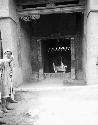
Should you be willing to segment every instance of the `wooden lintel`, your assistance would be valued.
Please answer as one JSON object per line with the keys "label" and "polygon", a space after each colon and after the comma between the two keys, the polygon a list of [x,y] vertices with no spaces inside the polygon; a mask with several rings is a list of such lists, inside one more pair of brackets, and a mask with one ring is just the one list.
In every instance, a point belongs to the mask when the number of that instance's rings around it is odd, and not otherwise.
{"label": "wooden lintel", "polygon": [[40,36],[33,36],[32,39],[38,40],[39,39],[43,40],[48,39],[67,39],[76,38],[78,36],[76,35],[68,35],[62,36],[55,35],[51,36],[48,36],[44,37]]}
{"label": "wooden lintel", "polygon": [[[59,1],[59,3],[63,2],[68,3],[75,2],[73,3],[78,3],[78,0],[15,0],[18,2],[15,2],[19,5],[29,5],[42,4],[46,4],[52,2],[54,3],[58,3]],[[85,1],[83,0],[82,0],[83,2]],[[79,0],[79,2],[80,2],[80,1]]]}
{"label": "wooden lintel", "polygon": [[41,8],[37,9],[39,8],[34,9],[30,9],[18,11],[17,12],[19,16],[19,17],[24,16],[35,14],[35,15],[38,14],[42,15],[56,13],[67,13],[80,12],[84,12],[85,8],[84,6],[75,6],[71,7],[58,7],[50,9],[48,8],[43,8],[39,9]]}

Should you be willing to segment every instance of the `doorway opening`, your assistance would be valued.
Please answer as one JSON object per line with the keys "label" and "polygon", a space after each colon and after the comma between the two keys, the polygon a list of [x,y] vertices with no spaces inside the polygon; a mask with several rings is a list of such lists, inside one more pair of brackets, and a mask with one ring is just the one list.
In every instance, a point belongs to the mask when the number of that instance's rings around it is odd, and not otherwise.
{"label": "doorway opening", "polygon": [[[27,53],[25,50],[25,53],[27,54],[23,55],[27,62],[27,65],[25,62],[21,62],[26,66],[23,67],[28,68],[28,71],[32,70],[31,71],[30,74],[32,78],[34,75],[34,78],[39,79],[40,75],[42,77],[45,75],[54,75],[58,77],[58,74],[63,73],[64,77],[68,74],[68,77],[75,79],[77,78],[81,79],[82,78],[83,70],[83,39],[84,13],[80,12],[73,12],[71,13],[55,13],[43,15],[40,15],[40,18],[37,20],[33,20],[24,23],[22,20],[21,24],[22,22],[22,33],[24,34],[22,38],[21,38],[23,42],[21,42],[26,44],[23,49],[27,48]],[[62,67],[63,65],[63,69]]]}
{"label": "doorway opening", "polygon": [[[71,72],[71,50],[70,39],[45,39],[47,40],[42,40],[42,51],[43,61],[44,73],[55,73],[57,69],[57,73],[58,72],[62,72],[66,73]],[[56,67],[57,67],[59,68],[56,69]]]}

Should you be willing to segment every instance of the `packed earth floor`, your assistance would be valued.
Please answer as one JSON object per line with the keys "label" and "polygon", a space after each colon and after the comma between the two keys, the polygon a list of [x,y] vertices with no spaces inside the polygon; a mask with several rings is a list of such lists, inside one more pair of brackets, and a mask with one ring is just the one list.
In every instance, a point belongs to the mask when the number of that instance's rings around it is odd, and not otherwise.
{"label": "packed earth floor", "polygon": [[[15,97],[18,102],[19,103],[13,103],[9,105],[15,109],[11,111],[10,111],[2,118],[0,118],[0,124],[3,122],[6,124],[4,125],[98,125],[98,86],[87,85],[83,86],[66,86],[58,84],[60,81],[57,82],[52,80],[49,81],[49,80],[44,83],[44,84],[42,83],[37,85],[37,87],[31,87],[32,85],[25,86],[25,85],[17,89]],[[46,83],[48,83],[48,86],[45,84]],[[50,85],[49,83],[50,81]]]}

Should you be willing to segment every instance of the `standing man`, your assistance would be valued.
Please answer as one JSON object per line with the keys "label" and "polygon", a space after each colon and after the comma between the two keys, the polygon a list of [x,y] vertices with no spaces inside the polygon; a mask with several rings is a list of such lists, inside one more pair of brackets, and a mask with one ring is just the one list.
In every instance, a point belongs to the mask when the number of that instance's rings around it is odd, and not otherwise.
{"label": "standing man", "polygon": [[1,99],[2,111],[5,113],[7,113],[9,109],[10,110],[13,108],[9,108],[9,104],[11,97],[11,77],[10,76],[11,72],[12,68],[11,70],[11,65],[13,58],[11,57],[12,53],[9,49],[8,49],[4,51],[4,58],[2,59],[0,59],[0,63],[1,75]]}
{"label": "standing man", "polygon": [[14,58],[12,54],[10,58],[12,60],[9,65],[10,67],[10,95],[9,93],[10,97],[10,102],[13,103],[17,103],[17,100],[16,102],[14,97],[15,95],[15,91],[13,87],[13,60]]}

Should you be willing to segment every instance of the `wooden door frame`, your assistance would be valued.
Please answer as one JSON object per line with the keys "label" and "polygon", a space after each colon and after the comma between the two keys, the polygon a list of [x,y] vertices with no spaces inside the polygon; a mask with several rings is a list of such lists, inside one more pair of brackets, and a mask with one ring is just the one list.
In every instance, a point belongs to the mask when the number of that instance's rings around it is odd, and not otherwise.
{"label": "wooden door frame", "polygon": [[[75,79],[75,71],[76,65],[75,67],[76,63],[75,65],[76,61],[75,56],[75,42],[78,36],[76,35],[69,35],[61,37],[63,38],[67,39],[66,38],[70,39],[71,49],[71,73],[70,77],[71,79]],[[43,37],[45,38],[41,38],[39,39],[44,40],[48,38],[49,40],[49,37]],[[52,38],[53,40],[53,37]],[[55,37],[54,36],[54,38],[55,38]],[[51,38],[50,37],[50,39],[51,39]],[[42,58],[42,60],[43,60],[43,59]],[[43,73],[44,73],[44,72],[43,71]]]}
{"label": "wooden door frame", "polygon": [[1,29],[0,31],[0,59],[4,58],[3,57],[3,53],[2,42],[1,33]]}

